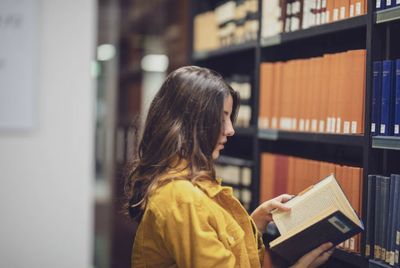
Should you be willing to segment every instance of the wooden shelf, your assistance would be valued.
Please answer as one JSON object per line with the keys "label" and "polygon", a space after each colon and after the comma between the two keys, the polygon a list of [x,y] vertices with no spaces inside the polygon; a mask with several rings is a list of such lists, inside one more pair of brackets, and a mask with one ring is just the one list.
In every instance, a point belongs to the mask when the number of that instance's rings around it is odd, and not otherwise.
{"label": "wooden shelf", "polygon": [[224,47],[216,50],[204,52],[194,52],[191,58],[195,61],[202,61],[219,57],[226,56],[230,56],[237,53],[240,53],[253,50],[257,47],[257,42],[255,41],[251,41],[253,42],[248,42],[241,44]]}
{"label": "wooden shelf", "polygon": [[307,29],[295,31],[294,32],[282,33],[274,36],[261,39],[261,47],[268,47],[280,45],[286,43],[308,38],[317,37],[323,35],[335,33],[343,31],[366,27],[367,22],[366,15],[361,15],[363,16],[359,16],[335,22],[312,27]]}
{"label": "wooden shelf", "polygon": [[254,162],[250,160],[247,160],[243,159],[222,155],[217,159],[216,163],[218,164],[227,165],[241,166],[248,167],[252,167],[254,164]]}
{"label": "wooden shelf", "polygon": [[400,6],[396,6],[398,7],[389,8],[384,10],[378,11],[375,14],[375,22],[376,24],[385,23],[391,21],[400,20]]}
{"label": "wooden shelf", "polygon": [[364,135],[359,135],[335,134],[319,133],[309,132],[287,131],[278,130],[274,129],[260,129],[258,132],[258,138],[262,140],[271,140],[269,141],[285,140],[305,142],[323,143],[328,144],[346,145],[350,146],[363,147],[363,141]]}
{"label": "wooden shelf", "polygon": [[382,149],[395,150],[400,150],[400,137],[390,136],[373,136],[372,139],[372,148]]}

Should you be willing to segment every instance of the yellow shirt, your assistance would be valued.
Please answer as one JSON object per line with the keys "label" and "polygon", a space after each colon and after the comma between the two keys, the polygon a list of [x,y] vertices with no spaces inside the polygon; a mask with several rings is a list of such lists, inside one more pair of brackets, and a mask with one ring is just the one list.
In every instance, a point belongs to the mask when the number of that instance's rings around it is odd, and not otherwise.
{"label": "yellow shirt", "polygon": [[195,268],[200,267],[204,268],[213,267],[249,267],[254,268],[261,267],[261,263],[264,253],[264,246],[260,235],[257,230],[253,221],[239,201],[233,196],[231,187],[220,186],[220,180],[214,181],[208,180],[195,182],[194,184],[187,180],[180,179],[189,172],[185,170],[174,174],[174,180],[159,188],[150,197],[141,222],[138,228],[134,242],[132,258],[132,267],[136,268],[147,267],[179,267]]}

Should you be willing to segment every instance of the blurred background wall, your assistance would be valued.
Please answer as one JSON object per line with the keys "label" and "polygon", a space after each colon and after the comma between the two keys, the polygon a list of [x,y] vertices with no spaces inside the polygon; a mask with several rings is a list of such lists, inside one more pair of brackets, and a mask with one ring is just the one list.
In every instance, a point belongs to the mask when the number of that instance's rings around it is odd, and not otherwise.
{"label": "blurred background wall", "polygon": [[[27,1],[1,0],[1,4],[9,7],[30,5],[36,15],[37,37],[31,45],[36,47],[35,51],[36,61],[32,67],[37,79],[33,85],[35,93],[31,100],[34,108],[33,126],[25,130],[2,127],[0,131],[0,267],[19,268],[70,267],[92,267],[94,227],[93,222],[93,188],[94,176],[93,165],[94,135],[95,81],[91,75],[91,67],[96,39],[97,15],[97,3],[93,0],[66,1],[54,0]],[[19,11],[2,8],[0,12],[2,19]],[[19,72],[14,72],[12,80],[24,79]],[[0,45],[0,58],[8,51],[2,50]],[[0,80],[4,80],[4,72],[0,72]],[[1,99],[2,103],[13,100]],[[28,42],[25,38],[20,42]],[[26,67],[21,65],[20,70]]]}
{"label": "blurred background wall", "polygon": [[[142,124],[145,118],[150,101],[169,72],[188,63],[188,6],[186,0],[82,0],[78,1],[42,0],[0,0],[0,267],[20,268],[75,267],[121,268],[130,267],[131,251],[136,225],[124,215],[123,206],[124,200],[123,185],[138,144]],[[27,126],[19,127],[15,119],[22,108],[29,121]],[[4,123],[4,116],[11,120]]]}

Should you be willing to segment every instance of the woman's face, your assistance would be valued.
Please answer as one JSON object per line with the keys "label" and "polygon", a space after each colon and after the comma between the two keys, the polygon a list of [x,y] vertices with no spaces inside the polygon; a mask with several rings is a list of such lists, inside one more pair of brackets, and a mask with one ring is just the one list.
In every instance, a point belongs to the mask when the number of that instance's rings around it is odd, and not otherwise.
{"label": "woman's face", "polygon": [[212,154],[212,159],[216,159],[218,158],[220,154],[220,150],[224,149],[224,145],[227,141],[227,137],[232,136],[234,135],[234,131],[233,126],[231,119],[230,120],[233,106],[233,99],[231,95],[230,95],[225,99],[224,104],[223,117],[221,133],[220,133],[217,144],[216,145]]}

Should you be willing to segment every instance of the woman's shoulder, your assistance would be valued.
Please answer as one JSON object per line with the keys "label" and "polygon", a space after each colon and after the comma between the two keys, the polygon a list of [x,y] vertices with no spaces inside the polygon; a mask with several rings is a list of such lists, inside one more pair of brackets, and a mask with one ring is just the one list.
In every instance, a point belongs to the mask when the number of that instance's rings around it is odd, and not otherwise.
{"label": "woman's shoulder", "polygon": [[187,204],[185,205],[202,206],[206,202],[208,197],[196,186],[190,181],[185,179],[176,179],[170,181],[164,185],[160,187],[150,196],[149,201],[149,209],[156,209],[161,212],[165,212],[168,213],[168,211],[182,205]]}

